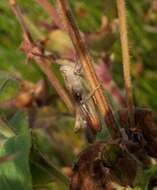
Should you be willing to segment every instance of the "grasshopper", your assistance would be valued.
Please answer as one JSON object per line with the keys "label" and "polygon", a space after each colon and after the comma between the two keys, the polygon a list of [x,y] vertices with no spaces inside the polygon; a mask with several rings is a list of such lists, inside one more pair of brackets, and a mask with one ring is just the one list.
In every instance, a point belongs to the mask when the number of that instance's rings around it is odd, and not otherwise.
{"label": "grasshopper", "polygon": [[69,60],[58,60],[57,62],[60,66],[60,70],[64,78],[65,82],[65,84],[67,88],[71,94],[74,100],[76,109],[76,114],[74,131],[76,132],[83,128],[87,129],[88,133],[90,131],[89,128],[95,133],[100,130],[100,126],[99,122],[95,108],[95,106],[92,98],[87,98],[88,94],[88,91],[84,80],[80,71],[80,67],[78,70],[77,66],[79,66],[78,63],[75,63]]}

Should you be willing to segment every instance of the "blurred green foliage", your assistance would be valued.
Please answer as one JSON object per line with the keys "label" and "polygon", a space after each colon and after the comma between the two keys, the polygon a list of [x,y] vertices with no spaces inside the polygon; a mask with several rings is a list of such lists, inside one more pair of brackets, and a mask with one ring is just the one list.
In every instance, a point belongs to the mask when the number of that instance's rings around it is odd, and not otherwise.
{"label": "blurred green foliage", "polygon": [[[151,108],[157,114],[157,102],[155,101],[157,94],[157,14],[152,5],[153,0],[138,1],[126,0],[127,11],[130,47],[133,82],[133,90],[136,106],[145,106]],[[60,174],[64,166],[71,166],[75,159],[76,155],[86,144],[82,134],[77,135],[72,131],[73,125],[73,119],[69,116],[58,116],[55,110],[56,106],[59,111],[65,112],[65,107],[58,101],[52,103],[52,107],[39,110],[38,115],[42,126],[42,119],[48,119],[51,130],[45,127],[36,128],[31,131],[33,135],[33,144],[47,157],[50,162],[46,170],[40,163],[34,161],[35,157],[32,153],[31,161],[32,181],[34,189],[63,190],[68,188],[64,184],[65,180],[55,181],[52,177],[54,171],[54,176]],[[18,82],[13,79],[17,73],[24,79],[35,82],[44,77],[43,74],[37,66],[31,61],[25,65],[26,56],[20,51],[20,47],[22,40],[22,32],[17,20],[10,8],[7,0],[1,0],[0,3],[0,87],[0,101],[8,100],[17,94],[19,87]],[[29,189],[31,182],[28,164],[28,156],[30,149],[30,130],[26,129],[25,124],[19,124],[18,118],[20,113],[9,112],[9,116],[2,113],[2,117],[5,121],[9,119],[9,125],[7,125],[11,131],[13,126],[13,130],[18,137],[10,137],[5,143],[1,143],[0,156],[4,153],[11,153],[21,151],[22,155],[14,161],[10,161],[2,166],[0,166],[0,188],[5,190],[14,189],[18,190],[23,189]],[[97,1],[85,0],[71,0],[71,5],[75,17],[79,24],[81,30],[87,33],[96,31],[100,28],[101,22],[101,18],[104,14],[111,21],[117,17],[115,0],[101,0]],[[28,19],[35,23],[36,28],[32,29],[34,37],[48,35],[42,24],[44,20],[50,25],[52,20],[34,0],[19,0],[18,2]],[[111,70],[113,77],[120,87],[121,90],[124,91],[124,82],[122,72],[121,53],[120,42],[117,36],[114,40],[106,38],[104,43],[111,44],[106,51],[112,54],[114,63]],[[13,187],[5,186],[9,179],[5,179],[1,183],[1,175],[5,176],[7,170],[15,178],[22,174],[12,166],[13,164],[18,166],[22,173],[23,177],[24,181],[20,182],[21,185],[9,183]],[[53,165],[60,169],[52,170]],[[56,94],[52,88],[50,94]],[[1,133],[2,138],[3,142],[5,138]],[[18,144],[14,144],[15,138]],[[24,178],[27,174],[27,182]],[[21,140],[24,141],[21,146]],[[57,68],[54,68],[57,73]],[[23,139],[20,138],[24,135]]]}
{"label": "blurred green foliage", "polygon": [[[12,160],[2,164],[0,167],[0,189],[10,190],[13,189],[17,189],[30,190],[32,189],[31,176],[29,165],[29,156],[31,144],[31,137],[26,116],[25,114],[21,113],[16,113],[11,119],[9,123],[8,124],[9,128],[8,132],[10,135],[0,140],[3,141],[3,145],[1,145],[0,152],[0,156],[9,155],[15,155],[15,158]],[[0,123],[1,127],[3,123]],[[2,126],[1,129],[3,131]]]}

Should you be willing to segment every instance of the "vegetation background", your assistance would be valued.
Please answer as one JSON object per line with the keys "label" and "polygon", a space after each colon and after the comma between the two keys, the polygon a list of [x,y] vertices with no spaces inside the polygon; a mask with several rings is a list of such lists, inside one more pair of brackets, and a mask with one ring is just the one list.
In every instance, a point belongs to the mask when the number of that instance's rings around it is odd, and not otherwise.
{"label": "vegetation background", "polygon": [[[39,108],[37,113],[35,127],[29,128],[27,113],[12,109],[6,110],[0,109],[0,156],[11,155],[16,157],[0,165],[0,189],[9,190],[25,190],[34,189],[57,190],[68,189],[66,175],[70,175],[70,166],[75,162],[76,156],[87,144],[85,139],[83,133],[75,134],[73,131],[74,119],[68,113],[62,102],[61,102],[53,88],[48,83],[48,94],[52,97],[49,105]],[[156,99],[157,95],[157,0],[139,0],[137,1],[127,0],[126,4],[127,10],[128,25],[131,59],[131,71],[133,82],[133,89],[134,99],[136,106],[143,106],[152,109],[157,121],[157,103]],[[41,79],[46,78],[42,72],[31,59],[26,65],[26,55],[20,51],[20,47],[22,40],[22,32],[18,22],[11,9],[7,0],[1,0],[0,3],[0,102],[2,103],[15,97],[19,90],[19,84],[15,76],[19,76],[24,80],[36,83]],[[81,30],[87,35],[94,33],[99,34],[102,23],[102,18],[107,19],[109,23],[116,23],[117,13],[115,0],[101,0],[97,1],[85,0],[70,0],[71,7]],[[44,11],[35,0],[18,0],[19,5],[21,6],[26,18],[28,26],[29,26],[34,38],[42,39],[44,35],[49,37],[47,48],[54,51],[64,51],[64,45],[69,42],[65,40],[64,33],[54,33],[52,19]],[[117,84],[119,92],[124,96],[124,82],[122,72],[121,52],[120,43],[118,32],[108,32],[99,37],[96,43],[89,46],[92,55],[95,56],[100,52],[109,55],[111,62],[108,67],[108,73],[112,80]],[[116,102],[116,95],[111,89],[108,94],[111,97],[115,97],[115,101],[111,100],[114,109],[119,109],[121,104]],[[53,69],[63,85],[63,80],[59,72],[58,67],[54,65]],[[98,139],[103,139],[108,131],[104,130],[98,135]],[[45,168],[44,160],[47,164]],[[62,43],[63,38],[66,42]]]}

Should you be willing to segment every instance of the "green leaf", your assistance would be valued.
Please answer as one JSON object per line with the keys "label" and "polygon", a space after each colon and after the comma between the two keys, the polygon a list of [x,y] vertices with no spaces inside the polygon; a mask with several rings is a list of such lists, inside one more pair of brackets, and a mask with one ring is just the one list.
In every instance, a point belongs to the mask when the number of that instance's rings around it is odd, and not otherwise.
{"label": "green leaf", "polygon": [[137,178],[137,182],[136,186],[137,186],[143,190],[148,190],[148,187],[151,179],[155,179],[157,175],[157,166],[156,164],[151,166],[150,167],[150,168],[144,170],[144,172],[143,170],[139,176],[138,180]]}
{"label": "green leaf", "polygon": [[14,77],[15,76],[10,76],[12,75],[6,72],[1,71],[0,74],[0,102],[8,100],[16,96],[17,93],[19,88],[19,84],[18,83]]}
{"label": "green leaf", "polygon": [[[39,174],[38,176],[40,179],[40,175],[41,173],[43,174],[42,178],[46,177],[44,178],[46,179],[41,179],[40,181],[43,185],[47,180],[47,183],[53,182],[57,182],[61,183],[67,188],[69,186],[69,182],[68,178],[59,171],[52,163],[43,156],[41,152],[40,152],[36,149],[35,148],[32,152],[32,158],[31,163],[35,170],[38,170]],[[37,184],[39,183],[37,179],[33,178],[35,179],[35,184]]]}
{"label": "green leaf", "polygon": [[16,155],[14,159],[7,161],[0,165],[0,189],[9,190],[32,190],[31,185],[32,187],[31,180],[31,176],[29,166],[29,155],[31,146],[31,142],[30,131],[29,132],[26,116],[24,113],[16,113],[15,115],[9,124],[9,128],[10,126],[14,131],[16,135],[12,137],[9,137],[1,147],[0,150],[0,156],[11,155]]}

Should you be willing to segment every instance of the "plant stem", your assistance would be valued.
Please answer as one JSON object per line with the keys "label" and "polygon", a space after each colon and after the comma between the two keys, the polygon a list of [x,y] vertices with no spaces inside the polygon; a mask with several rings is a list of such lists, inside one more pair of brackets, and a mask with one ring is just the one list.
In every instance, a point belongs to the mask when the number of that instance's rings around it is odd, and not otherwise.
{"label": "plant stem", "polygon": [[26,37],[32,42],[33,40],[29,31],[25,23],[20,9],[16,2],[16,0],[9,0],[10,6],[11,4],[12,9],[18,20],[23,31],[23,35]]}
{"label": "plant stem", "polygon": [[[79,30],[74,20],[73,19],[70,9],[68,5],[68,1],[60,0],[56,0],[59,10],[64,20],[64,22],[66,29],[67,30],[75,48],[79,58],[84,70],[85,75],[91,87],[91,89],[94,93],[94,97],[97,103],[97,105],[101,113],[105,118],[105,119],[107,126],[112,138],[114,139],[121,136],[119,129],[116,127],[116,123],[112,112],[105,97],[103,93],[103,91],[93,66],[93,61],[90,56],[83,40],[81,37]],[[100,88],[96,87],[100,86]]]}
{"label": "plant stem", "polygon": [[35,59],[37,64],[43,72],[44,72],[52,86],[53,86],[61,99],[65,104],[71,113],[75,112],[74,111],[73,105],[69,97],[62,86],[61,85],[60,83],[52,71],[50,67],[51,62],[47,59],[47,60],[44,58],[35,58],[34,56],[34,60]]}
{"label": "plant stem", "polygon": [[129,49],[128,45],[127,28],[126,13],[125,4],[125,0],[117,0],[117,6],[119,19],[120,35],[122,51],[123,67],[123,72],[125,83],[126,94],[127,102],[127,107],[128,111],[129,119],[130,128],[134,128],[135,127],[134,114],[134,107],[132,91],[132,87],[130,71],[130,66]]}
{"label": "plant stem", "polygon": [[[42,52],[39,46],[38,46],[34,43],[31,35],[28,28],[27,27],[20,9],[16,3],[16,0],[10,0],[10,5],[11,5],[14,12],[18,19],[21,26],[23,30],[24,38],[24,44],[22,44],[26,47],[23,47],[23,51],[27,54],[28,58],[29,56],[32,58],[36,61],[36,63],[45,74],[49,80],[51,84],[54,88],[69,110],[71,112],[73,112],[73,105],[69,97],[60,83],[53,72],[52,71],[50,67],[51,66],[51,62],[47,57],[43,56],[41,56],[42,54]],[[35,54],[36,53],[38,54]]]}
{"label": "plant stem", "polygon": [[48,14],[52,17],[55,24],[58,28],[63,29],[64,27],[59,16],[54,8],[48,1],[49,0],[36,0],[43,8]]}

